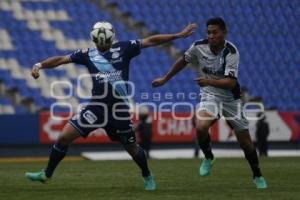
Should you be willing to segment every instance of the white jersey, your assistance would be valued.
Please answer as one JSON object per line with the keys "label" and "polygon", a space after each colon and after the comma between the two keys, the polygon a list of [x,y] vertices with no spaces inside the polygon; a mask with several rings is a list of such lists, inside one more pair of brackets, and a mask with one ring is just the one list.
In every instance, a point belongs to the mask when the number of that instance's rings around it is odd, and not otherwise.
{"label": "white jersey", "polygon": [[[226,77],[231,77],[237,79],[238,75],[239,54],[237,48],[233,44],[226,40],[223,50],[216,56],[210,49],[207,39],[194,42],[192,46],[185,52],[184,56],[185,62],[192,63],[201,68],[203,72],[205,78],[212,79],[222,79]],[[237,85],[234,89],[224,89],[211,86],[201,87],[201,101],[212,98],[217,98],[222,101],[232,101],[240,98],[240,88],[238,82]]]}

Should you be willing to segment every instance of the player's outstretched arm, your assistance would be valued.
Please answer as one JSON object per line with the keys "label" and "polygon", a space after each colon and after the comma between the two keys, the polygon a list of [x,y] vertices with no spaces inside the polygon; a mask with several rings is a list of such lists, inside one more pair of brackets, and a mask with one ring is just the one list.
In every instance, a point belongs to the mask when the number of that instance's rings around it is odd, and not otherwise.
{"label": "player's outstretched arm", "polygon": [[142,40],[142,48],[145,48],[158,45],[169,42],[176,39],[180,38],[184,38],[190,36],[194,31],[197,28],[197,24],[193,23],[190,23],[181,31],[177,33],[171,34],[160,34],[151,36],[146,38]]}
{"label": "player's outstretched arm", "polygon": [[70,63],[72,62],[70,58],[70,56],[54,56],[56,57],[51,57],[39,63],[37,63],[32,66],[31,74],[36,80],[39,76],[39,70],[42,69],[49,69],[54,68],[60,65]]}
{"label": "player's outstretched arm", "polygon": [[185,61],[184,57],[181,57],[174,63],[169,71],[165,76],[155,79],[152,83],[152,87],[158,87],[163,85],[185,67],[188,63]]}

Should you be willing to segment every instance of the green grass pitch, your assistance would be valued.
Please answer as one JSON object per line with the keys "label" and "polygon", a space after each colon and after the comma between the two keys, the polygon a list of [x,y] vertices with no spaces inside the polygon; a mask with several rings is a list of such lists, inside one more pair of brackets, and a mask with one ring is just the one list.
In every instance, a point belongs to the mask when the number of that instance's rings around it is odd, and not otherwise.
{"label": "green grass pitch", "polygon": [[267,158],[261,159],[261,167],[268,184],[269,188],[265,190],[259,191],[255,188],[251,178],[251,173],[247,164],[246,160],[240,158],[224,159],[216,159],[211,176],[205,177],[199,177],[198,172],[199,160],[193,159],[159,160],[150,160],[150,166],[156,178],[158,189],[150,192],[143,190],[143,183],[138,169],[132,161],[102,161],[94,162],[85,160],[81,161],[65,161],[61,163],[52,179],[48,184],[34,183],[25,179],[24,172],[28,170],[41,170],[46,164],[41,162],[0,163],[0,200],[36,200],[40,199],[45,200],[111,200],[146,200],[150,199],[157,200],[224,200],[300,200],[300,158]]}

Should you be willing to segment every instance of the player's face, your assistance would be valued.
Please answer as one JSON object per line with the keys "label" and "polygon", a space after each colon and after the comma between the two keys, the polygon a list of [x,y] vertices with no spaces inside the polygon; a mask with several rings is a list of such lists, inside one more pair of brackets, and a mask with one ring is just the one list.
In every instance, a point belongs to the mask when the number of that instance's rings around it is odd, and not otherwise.
{"label": "player's face", "polygon": [[113,44],[102,46],[96,45],[98,50],[101,52],[104,52],[110,49],[112,45]]}
{"label": "player's face", "polygon": [[218,46],[223,44],[225,38],[226,32],[223,30],[217,25],[209,25],[207,29],[207,35],[208,41],[211,46]]}

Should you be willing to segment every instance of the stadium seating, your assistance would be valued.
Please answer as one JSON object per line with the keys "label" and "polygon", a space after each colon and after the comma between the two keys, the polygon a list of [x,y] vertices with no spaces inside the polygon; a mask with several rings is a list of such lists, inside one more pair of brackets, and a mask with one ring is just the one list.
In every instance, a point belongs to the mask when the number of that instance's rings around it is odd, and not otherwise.
{"label": "stadium seating", "polygon": [[[295,25],[300,16],[300,4],[296,1],[241,0],[237,5],[235,0],[224,1],[220,0],[199,1],[195,0],[186,1],[178,0],[167,1],[153,0],[125,0],[105,0],[110,3],[116,3],[121,12],[130,13],[134,20],[144,22],[148,30],[155,32],[176,32],[191,20],[200,23],[200,31],[204,31],[204,23],[207,18],[213,16],[221,16],[225,18],[229,27],[229,38],[238,46],[241,55],[240,72],[240,81],[242,86],[247,88],[252,96],[262,96],[266,107],[276,107],[281,110],[294,110],[300,108],[300,95],[296,85],[300,84],[298,67],[300,57],[296,56],[299,51],[300,39],[297,35],[300,27]],[[87,73],[85,68],[81,66],[70,64],[54,70],[43,70],[38,80],[34,80],[30,74],[30,68],[35,63],[50,56],[68,54],[79,48],[87,48],[93,45],[89,40],[89,32],[92,26],[96,21],[105,20],[112,22],[116,29],[118,40],[125,40],[138,38],[135,32],[127,29],[125,25],[113,19],[107,11],[101,10],[92,2],[78,0],[42,1],[2,0],[0,4],[0,80],[7,90],[16,90],[22,100],[32,100],[38,110],[50,109],[53,102],[62,103],[66,101],[53,98],[50,83],[54,81],[69,81],[76,87],[78,74]],[[195,104],[198,99],[189,97],[188,93],[197,93],[199,89],[192,80],[197,75],[190,69],[186,69],[166,85],[158,89],[151,89],[151,80],[165,73],[174,61],[166,52],[160,49],[153,49],[145,49],[142,54],[131,63],[130,81],[135,82],[135,102],[153,102],[158,105],[161,101],[176,102],[187,101]],[[1,113],[23,113],[28,112],[24,107],[15,105],[7,99],[1,98]],[[192,37],[174,42],[175,47],[183,51],[195,40],[205,35],[198,33]],[[72,98],[67,100],[72,104],[72,108],[76,109],[77,105],[87,100],[79,98],[75,88],[72,88]],[[61,84],[53,88],[53,93],[59,96],[69,95],[70,90]],[[167,97],[163,94],[170,93],[184,93],[180,96]],[[84,81],[83,88],[90,88],[90,81]],[[65,111],[67,107],[57,106],[56,111]],[[158,99],[157,92],[163,93]],[[179,110],[185,110],[182,106]]]}
{"label": "stadium seating", "polygon": [[[123,24],[114,20],[106,11],[99,12],[99,8],[94,4],[78,0],[72,1],[64,0],[62,1],[0,1],[0,16],[2,20],[0,26],[0,41],[3,41],[0,46],[0,79],[7,90],[13,89],[17,91],[22,100],[31,99],[38,110],[50,109],[54,102],[63,104],[66,100],[58,100],[51,95],[51,87],[50,83],[54,81],[69,81],[75,86],[72,91],[74,95],[67,101],[72,103],[72,108],[76,109],[79,103],[86,101],[86,99],[80,99],[76,92],[77,78],[79,74],[88,73],[84,67],[71,64],[54,70],[46,70],[41,72],[41,76],[38,80],[34,80],[30,74],[30,69],[33,64],[49,56],[68,54],[79,48],[87,48],[93,46],[89,39],[89,32],[92,26],[96,21],[105,20],[112,22],[116,29],[118,39],[122,40],[137,39],[138,37],[133,31],[127,30]],[[151,87],[151,81],[158,76],[166,72],[168,68],[173,62],[167,53],[158,49],[145,49],[141,56],[132,62],[131,67],[130,80],[136,83],[135,90],[135,102],[144,102],[153,101],[152,93],[161,91],[178,92],[182,90],[182,86],[187,89],[183,93],[193,92],[198,88],[191,82],[178,84],[178,80],[183,80],[188,76],[193,76],[191,69],[187,70],[169,85],[159,89],[153,90]],[[53,89],[53,93],[58,96],[68,95],[70,91],[61,85],[57,85]],[[54,107],[56,111],[64,111],[69,109],[62,105]],[[141,98],[139,94],[142,92],[147,92],[147,98]],[[89,88],[90,82],[84,80],[84,88]],[[19,113],[27,110],[25,109],[19,112],[19,107],[18,110],[14,109],[10,113]],[[153,102],[157,103],[163,101],[163,98],[156,98]],[[175,98],[170,101],[177,101]]]}
{"label": "stadium seating", "polygon": [[178,0],[167,1],[155,0],[128,0],[124,4],[122,0],[106,0],[107,3],[112,3],[116,4],[119,10],[124,13],[130,13],[132,18],[138,22],[143,22],[149,31],[156,32],[174,32],[189,22],[197,22],[200,26],[199,32],[186,40],[179,40],[175,42],[175,46],[182,51],[186,50],[193,41],[205,36],[205,23],[208,18],[216,16],[223,17],[227,22],[229,29],[228,39],[236,44],[240,52],[241,58],[240,65],[239,78],[241,85],[249,91],[250,95],[262,97],[266,107],[275,107],[282,111],[300,109],[299,88],[299,78],[300,72],[299,68],[300,62],[300,57],[296,56],[300,49],[300,39],[298,35],[300,27],[296,25],[300,15],[300,5],[299,1],[293,0],[274,0],[270,1],[266,0],[209,0],[205,1],[193,0],[186,1]]}

